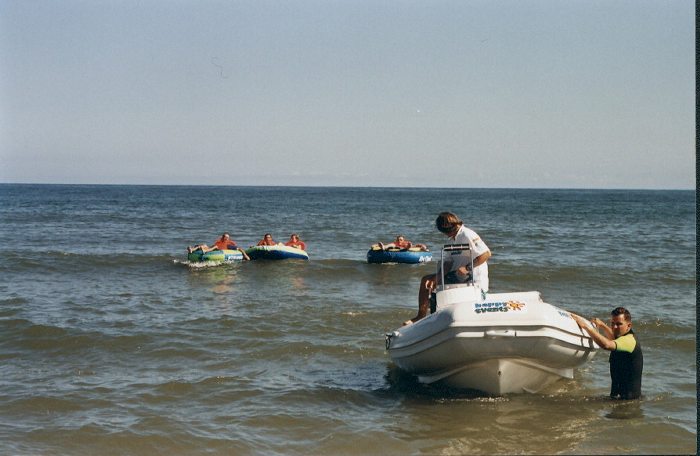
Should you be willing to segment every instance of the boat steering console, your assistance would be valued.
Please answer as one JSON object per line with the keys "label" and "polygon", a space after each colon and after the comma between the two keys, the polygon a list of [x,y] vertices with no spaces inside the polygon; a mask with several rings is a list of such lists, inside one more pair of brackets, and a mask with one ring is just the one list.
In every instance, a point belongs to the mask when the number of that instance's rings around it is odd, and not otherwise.
{"label": "boat steering console", "polygon": [[[445,244],[441,250],[441,259],[436,273],[437,287],[431,294],[430,301],[430,313],[435,313],[437,305],[436,293],[443,290],[456,287],[474,284],[473,273],[473,261],[469,244]],[[463,272],[465,267],[466,273]]]}

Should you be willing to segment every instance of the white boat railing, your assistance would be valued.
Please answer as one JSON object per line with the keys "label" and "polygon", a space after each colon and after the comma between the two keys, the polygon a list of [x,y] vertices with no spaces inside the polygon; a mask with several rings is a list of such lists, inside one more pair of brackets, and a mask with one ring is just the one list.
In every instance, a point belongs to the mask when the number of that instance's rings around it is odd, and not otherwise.
{"label": "white boat railing", "polygon": [[[443,305],[447,302],[452,300],[453,296],[443,296],[448,290],[454,290],[446,294],[454,294],[455,289],[459,288],[474,287],[473,268],[473,261],[471,253],[471,248],[469,244],[445,244],[441,250],[441,256],[436,275],[437,284],[436,288],[430,297],[430,314],[434,313],[437,309],[438,305]],[[463,275],[456,270],[463,266],[467,266],[467,274]],[[442,299],[436,297],[439,292]]]}

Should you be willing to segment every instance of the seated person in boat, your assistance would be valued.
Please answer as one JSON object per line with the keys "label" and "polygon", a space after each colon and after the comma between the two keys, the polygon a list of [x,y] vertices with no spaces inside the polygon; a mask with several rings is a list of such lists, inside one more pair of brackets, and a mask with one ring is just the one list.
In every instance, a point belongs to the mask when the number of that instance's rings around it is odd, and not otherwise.
{"label": "seated person in boat", "polygon": [[230,238],[230,234],[228,232],[224,232],[218,240],[214,241],[212,248],[205,244],[201,244],[193,246],[194,247],[190,246],[186,249],[188,253],[192,253],[193,251],[200,250],[204,253],[215,250],[236,250],[240,251],[243,255],[244,259],[249,260],[249,258],[243,249],[238,247],[236,243]]}
{"label": "seated person in boat", "polygon": [[[470,256],[468,263],[460,262],[454,262],[449,265],[449,269],[445,274],[445,278],[454,278],[452,283],[466,281],[471,273],[476,285],[480,287],[484,292],[488,291],[489,286],[487,261],[492,256],[489,249],[476,232],[466,227],[456,215],[450,212],[441,212],[435,222],[438,230],[449,238],[453,244],[468,244],[470,248]],[[428,314],[430,302],[430,296],[437,286],[437,276],[443,273],[439,269],[437,274],[430,274],[423,277],[420,284],[418,299],[418,311],[417,316],[404,322],[403,325],[409,325],[423,318]],[[469,270],[473,263],[473,270]]]}
{"label": "seated person in boat", "polygon": [[270,233],[266,233],[263,238],[257,244],[257,246],[273,246],[278,244],[274,241]]}
{"label": "seated person in boat", "polygon": [[414,244],[403,236],[399,234],[394,241],[390,243],[384,244],[380,242],[372,246],[374,248],[378,248],[382,250],[385,250],[393,248],[403,250],[407,250],[411,248],[418,248],[422,251],[428,251],[427,247],[423,244]]}
{"label": "seated person in boat", "polygon": [[295,233],[294,233],[290,235],[290,240],[284,245],[287,246],[292,247],[303,250],[306,250],[306,245],[304,242],[300,240],[299,236]]}

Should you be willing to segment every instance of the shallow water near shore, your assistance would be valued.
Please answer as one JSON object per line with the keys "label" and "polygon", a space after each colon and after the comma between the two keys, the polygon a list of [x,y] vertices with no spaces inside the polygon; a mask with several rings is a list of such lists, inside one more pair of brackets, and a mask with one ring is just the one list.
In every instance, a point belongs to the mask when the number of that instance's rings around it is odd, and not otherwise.
{"label": "shallow water near shore", "polygon": [[[696,454],[696,354],[695,193],[688,191],[518,190],[18,185],[0,185],[0,235],[8,247],[0,259],[0,358],[0,454],[267,454]],[[415,314],[419,279],[436,265],[368,265],[365,256],[370,244],[402,234],[437,251],[444,240],[432,224],[443,209],[455,211],[491,247],[490,273],[492,292],[539,290],[546,301],[584,316],[606,318],[613,306],[629,307],[645,353],[642,401],[610,402],[607,353],[601,351],[570,380],[561,381],[541,394],[494,397],[424,385],[393,367],[384,350],[384,334]],[[307,244],[310,261],[257,261],[202,267],[187,263],[185,246],[212,241],[225,229],[243,248],[253,244],[268,231],[280,242],[296,231]]]}

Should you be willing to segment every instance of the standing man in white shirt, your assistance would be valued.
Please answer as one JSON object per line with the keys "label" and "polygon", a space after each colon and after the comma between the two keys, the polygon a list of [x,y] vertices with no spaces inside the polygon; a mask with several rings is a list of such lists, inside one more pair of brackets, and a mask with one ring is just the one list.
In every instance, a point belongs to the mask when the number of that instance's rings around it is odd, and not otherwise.
{"label": "standing man in white shirt", "polygon": [[[489,285],[487,260],[492,256],[490,250],[480,238],[477,233],[466,227],[456,215],[450,212],[441,212],[435,222],[438,230],[450,238],[455,244],[469,244],[471,257],[468,265],[463,262],[450,264],[449,274],[459,281],[466,280],[471,272],[474,281],[484,292],[488,291]],[[418,299],[419,303],[418,314],[412,319],[406,321],[403,325],[409,325],[423,318],[428,314],[430,295],[437,285],[437,274],[430,274],[423,277],[421,281]],[[473,263],[473,271],[468,270]]]}

